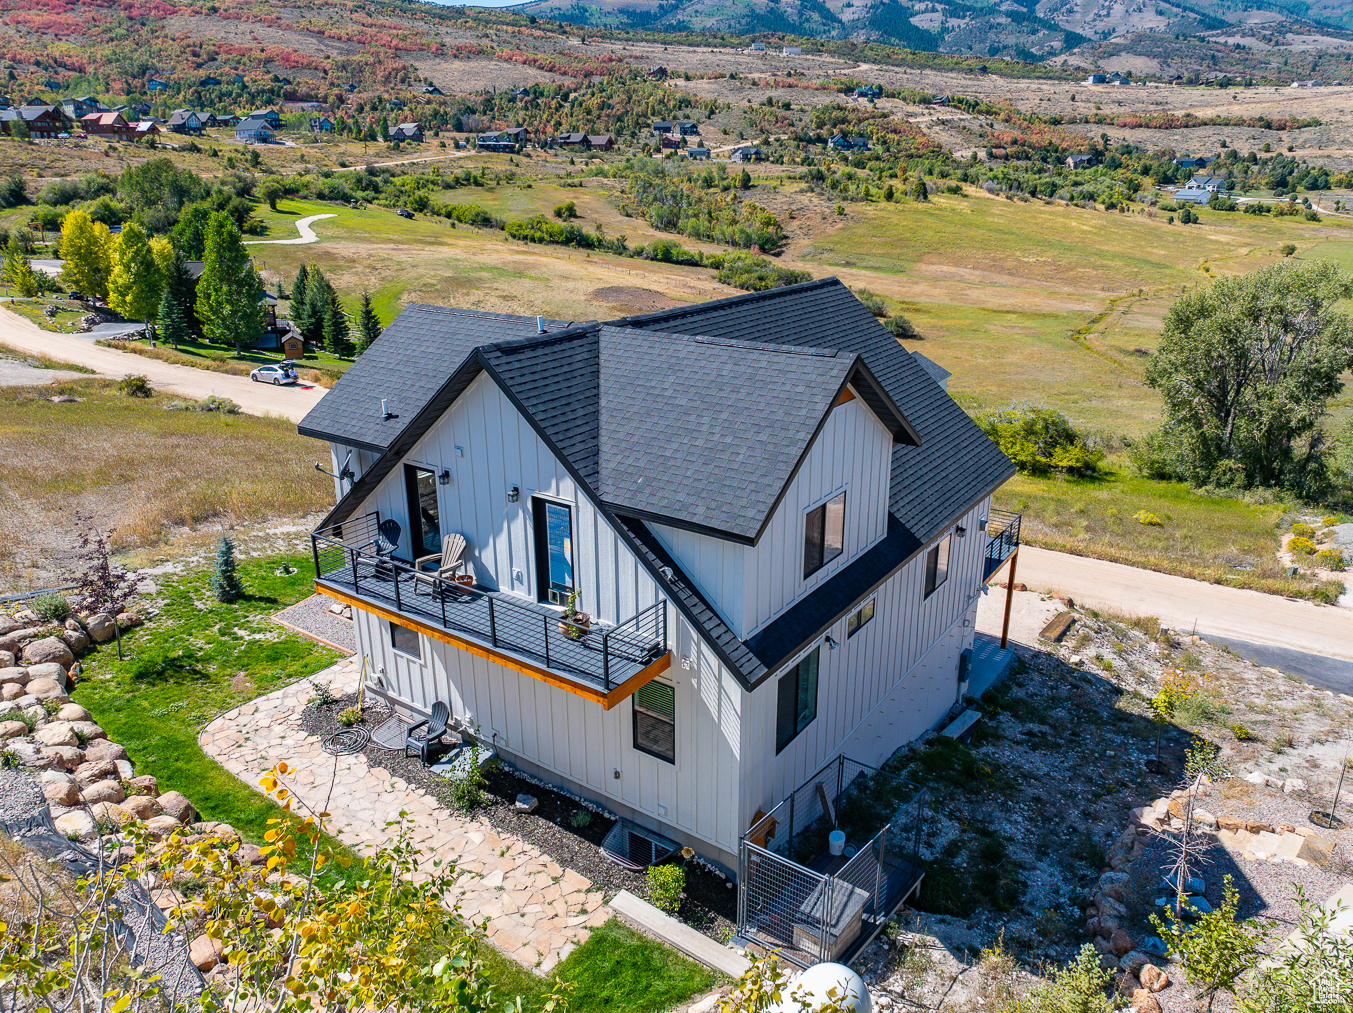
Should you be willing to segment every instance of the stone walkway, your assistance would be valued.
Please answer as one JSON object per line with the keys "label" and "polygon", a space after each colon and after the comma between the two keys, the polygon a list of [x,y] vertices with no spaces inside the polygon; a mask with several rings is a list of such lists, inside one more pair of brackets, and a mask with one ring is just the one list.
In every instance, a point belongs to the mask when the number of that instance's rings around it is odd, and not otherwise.
{"label": "stone walkway", "polygon": [[[547,973],[611,916],[602,892],[580,874],[564,868],[530,844],[496,832],[487,821],[455,814],[430,796],[358,755],[340,757],[330,806],[330,832],[359,853],[372,848],[385,837],[385,824],[403,810],[415,818],[420,828],[414,839],[427,855],[456,863],[455,894],[447,900],[460,904],[461,914],[477,922],[488,919],[487,936],[495,945],[528,967]],[[303,680],[231,710],[212,721],[198,738],[203,749],[226,769],[259,792],[258,777],[280,760],[298,769],[291,781],[300,800],[318,809],[324,804],[334,760],[322,752],[320,740],[300,729],[300,716],[313,689]],[[358,659],[349,657],[313,678],[329,681],[336,696],[355,689],[361,672]]]}

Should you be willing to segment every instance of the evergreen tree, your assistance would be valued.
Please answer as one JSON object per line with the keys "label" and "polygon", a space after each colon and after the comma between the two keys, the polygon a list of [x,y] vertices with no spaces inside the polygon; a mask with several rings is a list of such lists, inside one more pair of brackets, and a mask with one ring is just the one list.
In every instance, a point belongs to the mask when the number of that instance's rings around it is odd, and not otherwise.
{"label": "evergreen tree", "polygon": [[191,308],[192,280],[186,266],[186,259],[176,251],[165,274],[157,320],[162,340],[168,340],[176,349],[180,342],[188,339],[192,331],[193,323]]}
{"label": "evergreen tree", "polygon": [[308,269],[303,262],[297,270],[290,298],[293,318],[305,301],[308,279]]}
{"label": "evergreen tree", "polygon": [[223,535],[219,540],[215,571],[211,583],[211,587],[218,600],[225,603],[236,601],[244,596],[244,589],[237,574],[234,542],[227,536]]}
{"label": "evergreen tree", "polygon": [[912,198],[919,202],[928,202],[929,194],[924,178],[918,176],[912,190]]}
{"label": "evergreen tree", "polygon": [[325,347],[332,355],[346,357],[354,355],[354,347],[350,335],[350,326],[336,293],[330,288],[331,297],[325,311],[323,323],[323,339]]}
{"label": "evergreen tree", "polygon": [[295,314],[293,324],[301,334],[304,341],[316,347],[325,345],[325,323],[334,294],[334,290],[318,267],[309,271],[306,286],[306,293],[302,311]]}
{"label": "evergreen tree", "polygon": [[261,333],[264,323],[264,312],[261,305],[262,284],[247,251],[243,249],[239,232],[231,218],[225,212],[214,212],[208,225],[204,269],[197,288],[196,310],[208,337],[217,342],[235,345],[237,356],[245,343],[253,343]]}
{"label": "evergreen tree", "polygon": [[27,298],[35,297],[39,291],[39,282],[30,261],[20,235],[11,235],[3,260],[3,275],[20,296]]}
{"label": "evergreen tree", "polygon": [[363,292],[358,317],[358,337],[356,345],[357,354],[364,352],[380,335],[383,329],[380,324],[373,305],[369,292]]}

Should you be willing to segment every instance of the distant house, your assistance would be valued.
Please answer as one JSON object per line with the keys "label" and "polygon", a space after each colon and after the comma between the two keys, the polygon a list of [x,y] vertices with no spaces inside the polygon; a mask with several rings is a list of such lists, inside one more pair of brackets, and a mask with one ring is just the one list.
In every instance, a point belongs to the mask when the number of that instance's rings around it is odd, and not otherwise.
{"label": "distant house", "polygon": [[152,106],[146,102],[136,102],[117,110],[123,113],[125,118],[130,119],[146,119],[151,118],[153,111]]}
{"label": "distant house", "polygon": [[191,109],[182,108],[174,111],[171,115],[167,124],[170,131],[179,134],[194,136],[200,135],[204,127],[201,114]]}
{"label": "distant house", "polygon": [[1085,80],[1085,83],[1090,85],[1099,84],[1104,84],[1108,82],[1108,77],[1101,73],[1090,73]]}
{"label": "distant house", "polygon": [[647,71],[648,77],[653,80],[665,80],[668,76],[668,69],[664,66],[661,65],[651,68]]}
{"label": "distant house", "polygon": [[30,139],[51,139],[69,131],[71,122],[58,107],[28,104],[22,106],[0,110],[0,131],[7,135],[11,133],[14,123],[22,120],[27,127]]}
{"label": "distant house", "polygon": [[266,119],[251,115],[241,120],[235,127],[234,132],[237,140],[264,143],[269,142],[273,136],[274,130]]}
{"label": "distant house", "polygon": [[232,128],[237,126],[243,119],[236,114],[230,113],[225,114],[217,114],[213,116],[215,123],[210,125],[218,126],[224,128]]}
{"label": "distant house", "polygon": [[686,154],[692,159],[707,160],[711,158],[711,149],[704,147],[691,147],[686,150]]}
{"label": "distant house", "polygon": [[507,131],[494,131],[478,135],[475,146],[481,151],[500,153],[517,153],[520,149],[520,144],[515,136],[509,136]]}
{"label": "distant house", "polygon": [[443,94],[441,90],[434,84],[427,84],[422,90],[424,94],[429,95],[439,96]]}
{"label": "distant house", "polygon": [[614,137],[609,134],[592,135],[575,132],[552,138],[550,142],[552,146],[583,148],[589,150],[612,150],[614,146]]}
{"label": "distant house", "polygon": [[1181,167],[1202,169],[1207,167],[1213,159],[1201,156],[1180,156],[1173,159],[1173,164]]}
{"label": "distant house", "polygon": [[152,77],[147,80],[147,91],[157,91],[168,89],[168,84],[160,78]]}
{"label": "distant house", "polygon": [[514,100],[519,101],[530,97],[531,93],[528,88],[523,87],[518,89],[513,95]]}
{"label": "distant house", "polygon": [[1067,156],[1066,161],[1067,168],[1073,170],[1086,169],[1095,166],[1095,158],[1087,154],[1073,154]]}
{"label": "distant house", "polygon": [[266,122],[271,129],[275,131],[281,129],[281,123],[279,114],[272,108],[257,110],[249,114],[248,119],[260,119]]}
{"label": "distant house", "polygon": [[387,101],[387,108],[392,109],[400,109],[404,108],[404,103],[400,100],[396,98],[393,98]]}
{"label": "distant house", "polygon": [[123,117],[120,113],[109,111],[90,113],[81,118],[80,122],[88,136],[118,140],[135,140],[135,130]]}
{"label": "distant house", "polygon": [[92,95],[73,98],[61,99],[60,106],[66,116],[75,121],[81,120],[88,113],[108,111],[108,107]]}
{"label": "distant house", "polygon": [[788,56],[802,55],[802,46],[784,46],[781,55]]}
{"label": "distant house", "polygon": [[134,140],[140,140],[149,137],[158,137],[162,132],[158,124],[153,120],[138,120],[131,123]]}
{"label": "distant house", "polygon": [[420,124],[416,122],[403,122],[390,129],[389,140],[394,141],[420,143],[424,141],[424,134]]}
{"label": "distant house", "polygon": [[1211,196],[1211,192],[1204,189],[1187,187],[1178,191],[1173,195],[1173,199],[1177,202],[1189,202],[1201,205],[1206,205]]}
{"label": "distant house", "polygon": [[213,87],[218,86],[222,83],[218,78],[209,75],[203,78],[199,82],[199,87]]}
{"label": "distant house", "polygon": [[737,163],[751,163],[764,161],[766,157],[764,152],[759,147],[747,146],[734,148],[730,156],[730,161]]}
{"label": "distant house", "polygon": [[940,106],[946,106],[950,104],[951,99],[949,95],[945,94],[936,94],[932,96],[931,105]]}
{"label": "distant house", "polygon": [[614,139],[612,135],[608,134],[600,134],[598,135],[588,135],[586,139],[586,146],[589,150],[600,151],[611,151],[614,147]]}
{"label": "distant house", "polygon": [[672,135],[663,135],[660,139],[660,147],[663,149],[675,149],[680,148],[682,139],[678,136]]}
{"label": "distant house", "polygon": [[752,44],[751,49],[754,52],[766,52],[766,46],[765,42],[757,41]]}
{"label": "distant house", "polygon": [[871,98],[876,99],[882,97],[883,93],[882,87],[877,85],[866,85],[856,89],[854,93],[855,97],[867,99]]}
{"label": "distant house", "polygon": [[330,132],[334,131],[334,121],[327,116],[322,115],[317,117],[310,117],[308,123],[309,130],[313,133]]}
{"label": "distant house", "polygon": [[675,121],[672,124],[674,131],[682,136],[698,136],[700,133],[699,125],[695,121],[687,120]]}
{"label": "distant house", "polygon": [[659,135],[671,133],[673,129],[673,124],[668,121],[654,121],[652,124],[652,132]]}
{"label": "distant house", "polygon": [[848,137],[839,133],[832,136],[828,142],[828,148],[839,150],[869,150],[869,143],[866,137]]}
{"label": "distant house", "polygon": [[1227,181],[1223,178],[1206,175],[1195,175],[1187,185],[1189,189],[1201,189],[1210,193],[1223,192],[1227,189]]}

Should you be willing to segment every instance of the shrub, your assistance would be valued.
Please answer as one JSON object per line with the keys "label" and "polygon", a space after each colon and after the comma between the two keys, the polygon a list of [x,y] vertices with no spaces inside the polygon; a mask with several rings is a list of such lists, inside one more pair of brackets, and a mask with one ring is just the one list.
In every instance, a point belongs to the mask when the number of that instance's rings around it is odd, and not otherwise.
{"label": "shrub", "polygon": [[1230,729],[1236,740],[1241,742],[1252,741],[1256,738],[1255,734],[1243,724],[1238,723],[1232,725]]}
{"label": "shrub", "polygon": [[1113,977],[1112,972],[1101,967],[1098,954],[1088,942],[1081,949],[1073,962],[1055,972],[1053,978],[1036,986],[1030,997],[1034,1009],[1077,1011],[1083,1013],[1108,1013],[1119,1008],[1116,999],[1110,998],[1106,991]]}
{"label": "shrub", "polygon": [[355,706],[346,709],[340,713],[337,719],[338,723],[346,727],[350,727],[362,721],[363,713],[361,708]]}
{"label": "shrub", "polygon": [[1090,447],[1064,414],[1047,407],[1028,405],[1015,405],[1009,408],[984,412],[976,420],[981,428],[1016,465],[1023,472],[1039,475],[1055,471],[1073,474],[1094,474],[1104,456],[1102,451]]}
{"label": "shrub", "polygon": [[659,909],[670,914],[676,913],[680,908],[685,886],[685,869],[681,866],[668,864],[649,867],[647,871],[647,882],[650,901]]}
{"label": "shrub", "polygon": [[861,303],[877,318],[884,318],[888,316],[888,311],[883,299],[869,290],[864,288],[855,290],[855,294]]}
{"label": "shrub", "polygon": [[476,744],[471,749],[468,760],[464,768],[449,779],[448,790],[448,800],[453,807],[460,811],[470,811],[485,804],[486,798],[483,789],[487,784],[479,757],[479,748]]}
{"label": "shrub", "polygon": [[1309,539],[1314,538],[1315,530],[1312,525],[1302,522],[1297,522],[1291,525],[1290,531],[1292,535]]}
{"label": "shrub", "polygon": [[18,767],[20,761],[17,755],[11,749],[4,749],[0,751],[0,769],[13,769]]}
{"label": "shrub", "polygon": [[1333,527],[1344,522],[1342,515],[1332,515],[1322,518],[1321,523],[1323,527]]}
{"label": "shrub", "polygon": [[1293,243],[1285,243],[1278,248],[1283,257],[1289,257],[1295,254],[1297,248]]}
{"label": "shrub", "polygon": [[1294,554],[1313,555],[1316,551],[1316,547],[1313,541],[1309,538],[1296,536],[1289,539],[1287,543],[1287,547],[1288,551]]}
{"label": "shrub", "polygon": [[1320,565],[1332,571],[1340,572],[1346,569],[1346,560],[1341,548],[1321,550],[1315,554],[1315,558]]}
{"label": "shrub", "polygon": [[135,398],[150,398],[153,394],[153,389],[145,375],[129,375],[117,384],[117,388],[120,393]]}
{"label": "shrub", "polygon": [[1140,510],[1133,514],[1133,519],[1139,523],[1146,526],[1151,526],[1162,527],[1164,523],[1161,518],[1151,512],[1144,510]]}
{"label": "shrub", "polygon": [[338,699],[332,692],[330,682],[322,680],[311,680],[311,687],[314,693],[309,699],[309,703],[321,706],[328,706],[336,703]]}
{"label": "shrub", "polygon": [[218,412],[228,415],[238,414],[240,410],[239,405],[228,398],[212,395],[196,404],[195,410],[205,412]]}
{"label": "shrub", "polygon": [[587,809],[579,809],[570,819],[570,825],[576,829],[581,829],[589,825],[592,821],[592,815]]}
{"label": "shrub", "polygon": [[48,593],[36,597],[29,604],[29,608],[42,619],[49,622],[62,622],[71,616],[71,608],[69,602],[64,596],[56,593]]}
{"label": "shrub", "polygon": [[883,326],[891,332],[895,337],[905,340],[924,340],[924,337],[905,316],[894,315],[882,321]]}
{"label": "shrub", "polygon": [[567,220],[579,217],[575,202],[571,200],[554,207],[553,212],[553,216],[558,219]]}

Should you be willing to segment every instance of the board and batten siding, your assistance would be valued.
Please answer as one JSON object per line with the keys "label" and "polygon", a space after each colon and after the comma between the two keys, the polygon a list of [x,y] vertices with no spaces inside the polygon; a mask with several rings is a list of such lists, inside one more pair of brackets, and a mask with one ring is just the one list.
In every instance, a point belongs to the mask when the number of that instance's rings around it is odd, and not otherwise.
{"label": "board and batten siding", "polygon": [[927,547],[877,589],[874,619],[848,639],[845,616],[827,631],[839,645],[833,649],[819,639],[820,657],[817,718],[777,756],[775,751],[778,672],[748,696],[744,721],[746,757],[763,759],[743,764],[744,823],[759,809],[768,810],[839,753],[875,765],[937,723],[957,699],[958,654],[972,643],[977,599],[980,593],[986,536],[977,526],[990,512],[989,496],[954,523],[966,528],[966,537],[952,537],[949,577],[928,599],[922,600]]}
{"label": "board and batten siding", "polygon": [[[855,398],[833,409],[755,546],[655,523],[649,526],[739,638],[747,639],[886,535],[892,447],[892,436],[862,400]],[[805,512],[845,490],[847,494],[843,554],[805,580],[803,574]]]}
{"label": "board and batten siding", "polygon": [[[740,832],[736,769],[739,762],[741,687],[673,606],[668,605],[668,637],[674,661],[662,678],[676,689],[676,764],[671,764],[633,748],[631,700],[608,710],[548,684],[428,637],[421,637],[421,661],[393,651],[387,621],[355,608],[358,646],[389,693],[422,713],[439,699],[509,755],[530,761],[599,801],[612,800],[692,837],[694,843],[734,854]],[[459,531],[467,538],[466,561],[478,582],[536,600],[531,511],[533,493],[569,504],[573,508],[575,577],[585,611],[608,623],[623,622],[660,598],[655,580],[495,382],[481,374],[401,462],[451,472],[451,483],[437,486],[442,532]],[[374,489],[363,508],[401,521],[401,556],[412,550],[404,470],[401,464]],[[513,485],[521,491],[516,504],[507,499]]]}

